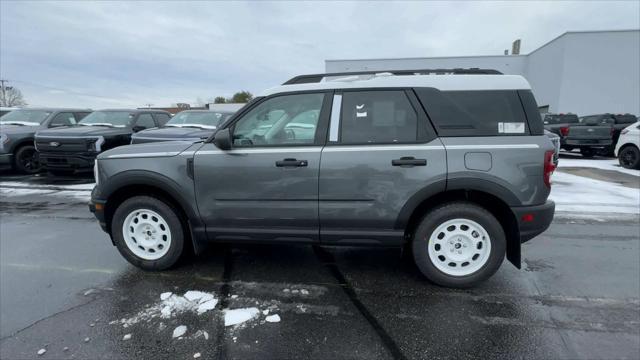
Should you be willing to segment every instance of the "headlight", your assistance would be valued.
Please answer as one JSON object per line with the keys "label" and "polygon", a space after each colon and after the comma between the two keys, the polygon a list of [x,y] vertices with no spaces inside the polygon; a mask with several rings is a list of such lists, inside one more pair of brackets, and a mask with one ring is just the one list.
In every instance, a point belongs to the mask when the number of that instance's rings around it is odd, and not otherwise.
{"label": "headlight", "polygon": [[93,173],[94,173],[94,177],[96,185],[97,186],[99,182],[99,174],[98,165],[98,161],[97,158],[94,162]]}
{"label": "headlight", "polygon": [[101,135],[100,137],[93,139],[88,140],[87,145],[87,150],[91,152],[100,152],[101,150],[101,146],[104,142],[104,139]]}
{"label": "headlight", "polygon": [[10,139],[9,138],[6,134],[0,134],[0,148],[3,148],[5,144],[9,142]]}

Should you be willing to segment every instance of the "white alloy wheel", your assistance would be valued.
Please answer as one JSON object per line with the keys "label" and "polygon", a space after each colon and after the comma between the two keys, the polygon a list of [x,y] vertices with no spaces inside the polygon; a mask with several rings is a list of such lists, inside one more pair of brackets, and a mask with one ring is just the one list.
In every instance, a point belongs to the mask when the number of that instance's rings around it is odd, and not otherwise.
{"label": "white alloy wheel", "polygon": [[486,230],[479,224],[471,220],[459,218],[446,221],[437,227],[430,236],[428,243],[428,255],[433,265],[439,270],[445,274],[451,276],[462,276],[471,275],[483,267],[489,258],[491,251],[491,240]]}
{"label": "white alloy wheel", "polygon": [[126,246],[136,256],[144,260],[156,260],[164,256],[171,246],[171,234],[170,229],[164,218],[154,211],[147,209],[139,209],[131,212],[126,218],[123,223],[122,231]]}

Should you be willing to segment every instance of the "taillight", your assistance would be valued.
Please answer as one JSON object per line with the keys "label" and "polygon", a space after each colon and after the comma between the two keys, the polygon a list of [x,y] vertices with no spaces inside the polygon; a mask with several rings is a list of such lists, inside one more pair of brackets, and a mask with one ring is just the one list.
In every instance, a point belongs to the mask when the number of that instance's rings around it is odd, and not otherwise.
{"label": "taillight", "polygon": [[561,127],[560,130],[561,135],[566,137],[567,135],[568,137],[569,131],[569,127]]}
{"label": "taillight", "polygon": [[555,163],[554,165],[553,159],[555,154],[555,150],[550,150],[545,152],[544,159],[544,172],[543,176],[545,185],[550,188],[551,186],[551,182],[550,180],[552,175],[556,168]]}

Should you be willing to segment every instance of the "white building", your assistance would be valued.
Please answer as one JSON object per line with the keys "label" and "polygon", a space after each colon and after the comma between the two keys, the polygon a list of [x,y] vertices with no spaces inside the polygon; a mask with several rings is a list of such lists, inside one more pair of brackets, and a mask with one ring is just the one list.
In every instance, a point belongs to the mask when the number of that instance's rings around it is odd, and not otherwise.
{"label": "white building", "polygon": [[629,113],[640,115],[640,30],[566,32],[537,49],[526,55],[477,56],[380,59],[325,60],[326,72],[337,72],[371,70],[395,70],[457,68],[478,68],[495,69],[504,73],[522,75],[527,78],[531,85],[541,111],[558,113],[571,112],[580,115],[603,113]]}

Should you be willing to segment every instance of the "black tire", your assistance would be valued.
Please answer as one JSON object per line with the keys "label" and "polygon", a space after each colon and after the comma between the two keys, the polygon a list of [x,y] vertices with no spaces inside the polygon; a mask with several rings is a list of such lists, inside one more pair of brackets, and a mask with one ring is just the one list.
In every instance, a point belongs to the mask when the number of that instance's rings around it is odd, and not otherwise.
{"label": "black tire", "polygon": [[[471,287],[487,279],[495,273],[503,262],[506,250],[506,240],[503,228],[496,218],[488,210],[469,202],[459,201],[443,204],[433,209],[426,214],[417,228],[412,241],[412,251],[415,263],[425,277],[434,283],[445,287],[462,288]],[[451,219],[468,219],[482,226],[489,236],[491,248],[486,262],[477,270],[470,274],[462,276],[456,276],[445,273],[436,267],[429,256],[428,250],[431,234],[442,224]]]}
{"label": "black tire", "polygon": [[38,153],[33,145],[24,145],[17,149],[14,156],[15,158],[15,166],[16,170],[22,173],[27,174],[34,174],[39,172],[41,168],[38,158],[39,158]]}
{"label": "black tire", "polygon": [[595,155],[595,150],[591,148],[585,147],[581,148],[580,147],[580,152],[583,157],[588,158],[593,158]]}
{"label": "black tire", "polygon": [[636,147],[632,145],[627,145],[620,150],[618,155],[618,159],[621,166],[628,169],[640,169],[640,150]]}
{"label": "black tire", "polygon": [[[166,203],[156,198],[148,196],[135,196],[124,201],[116,210],[113,216],[111,228],[112,237],[119,251],[128,262],[142,269],[152,271],[157,271],[169,269],[178,262],[183,253],[185,238],[186,238],[183,224],[178,214]],[[167,251],[163,256],[158,259],[152,260],[147,260],[140,257],[133,253],[126,244],[122,231],[124,222],[128,215],[140,209],[148,209],[153,211],[160,215],[167,224],[171,235],[171,242]]]}

